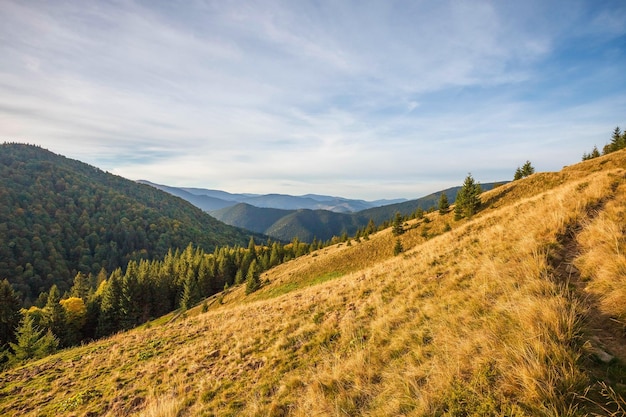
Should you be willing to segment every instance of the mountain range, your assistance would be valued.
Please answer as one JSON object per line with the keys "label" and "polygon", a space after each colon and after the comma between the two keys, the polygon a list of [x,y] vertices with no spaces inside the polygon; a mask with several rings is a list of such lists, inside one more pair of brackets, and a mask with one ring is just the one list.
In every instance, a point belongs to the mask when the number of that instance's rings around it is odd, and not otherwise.
{"label": "mountain range", "polygon": [[[359,229],[366,227],[370,220],[379,225],[389,220],[397,213],[407,217],[419,209],[426,211],[437,207],[441,194],[445,193],[450,204],[454,203],[460,186],[450,188],[413,200],[400,199],[394,200],[380,200],[368,202],[337,197],[322,196],[310,194],[301,197],[287,195],[273,194],[264,195],[232,194],[222,191],[193,188],[181,188],[151,183],[145,180],[140,182],[157,188],[184,199],[208,212],[217,219],[227,224],[267,235],[278,240],[290,241],[296,238],[305,242],[310,242],[314,239],[325,241],[345,233],[351,236]],[[484,192],[506,182],[480,184]],[[209,207],[220,207],[216,209]]]}
{"label": "mountain range", "polygon": [[243,203],[262,208],[271,208],[288,210],[307,209],[316,210],[320,209],[339,213],[354,212],[375,207],[407,201],[402,199],[367,201],[322,195],[310,194],[299,196],[280,194],[236,194],[223,191],[200,188],[178,187],[156,184],[146,180],[138,180],[139,183],[150,185],[186,200],[205,211],[209,212]]}

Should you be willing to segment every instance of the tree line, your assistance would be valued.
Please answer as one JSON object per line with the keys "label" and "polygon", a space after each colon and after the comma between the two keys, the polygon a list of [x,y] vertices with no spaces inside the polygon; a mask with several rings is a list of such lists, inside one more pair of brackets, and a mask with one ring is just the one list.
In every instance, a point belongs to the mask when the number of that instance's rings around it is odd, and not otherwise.
{"label": "tree line", "polygon": [[[251,238],[248,247],[218,247],[212,254],[190,244],[183,250],[169,251],[163,259],[130,261],[125,270],[117,268],[109,274],[103,269],[97,275],[79,272],[74,278],[72,287],[63,294],[55,284],[48,292],[43,292],[29,309],[23,309],[20,298],[7,279],[0,282],[0,355],[4,363],[45,356],[58,348],[73,346],[85,341],[101,338],[123,330],[127,330],[178,309],[185,311],[205,299],[233,286],[245,285],[247,294],[259,289],[263,284],[260,279],[261,273],[275,266],[308,253],[314,249],[314,245],[301,242],[296,239],[288,244],[270,241],[260,246]],[[323,247],[323,243],[317,243],[315,249]]]}
{"label": "tree line", "polygon": [[611,136],[611,140],[603,147],[602,154],[595,145],[590,153],[584,153],[582,157],[583,161],[592,159],[600,156],[609,154],[620,150],[626,148],[626,132],[622,132],[618,125],[614,130]]}

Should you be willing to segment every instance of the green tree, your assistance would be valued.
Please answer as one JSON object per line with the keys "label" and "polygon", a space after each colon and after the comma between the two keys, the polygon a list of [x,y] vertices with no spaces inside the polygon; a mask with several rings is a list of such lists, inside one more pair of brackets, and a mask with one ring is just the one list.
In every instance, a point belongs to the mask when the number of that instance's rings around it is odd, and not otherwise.
{"label": "green tree", "polygon": [[392,225],[392,232],[394,236],[398,236],[404,233],[403,223],[403,219],[401,214],[398,212],[396,212]]}
{"label": "green tree", "polygon": [[394,256],[396,256],[403,252],[403,246],[399,238],[398,238],[395,243],[394,248]]}
{"label": "green tree", "polygon": [[62,345],[64,345],[66,341],[66,322],[65,311],[62,305],[60,304],[61,296],[57,286],[53,285],[50,290],[47,302],[43,309],[44,315],[43,319],[45,327],[47,327],[59,340]]}
{"label": "green tree", "polygon": [[75,297],[82,298],[85,302],[88,296],[91,289],[91,285],[90,280],[88,276],[80,272],[78,272],[74,279],[73,287],[70,290],[70,296]]}
{"label": "green tree", "polygon": [[519,167],[518,166],[515,172],[513,180],[516,181],[522,179],[523,177],[522,169]]}
{"label": "green tree", "polygon": [[15,341],[15,331],[19,324],[21,319],[20,311],[21,305],[19,298],[6,278],[0,282],[0,350],[8,346],[8,343]]}
{"label": "green tree", "polygon": [[40,329],[35,326],[32,317],[26,313],[17,331],[16,343],[10,343],[13,352],[13,358],[20,362],[25,360],[43,357],[53,353],[58,346],[58,341],[54,336],[51,330]]}
{"label": "green tree", "polygon": [[527,160],[523,166],[522,166],[521,170],[523,177],[527,177],[533,174],[534,174],[535,170],[530,161]]}
{"label": "green tree", "polygon": [[455,219],[459,220],[464,217],[471,218],[478,210],[480,206],[480,195],[482,191],[480,184],[475,182],[470,172],[465,179],[464,183],[457,195],[455,206]]}
{"label": "green tree", "polygon": [[450,205],[449,204],[447,196],[443,191],[440,196],[439,202],[438,205],[439,213],[442,215],[448,213]]}
{"label": "green tree", "polygon": [[247,295],[258,290],[261,284],[260,279],[260,274],[258,269],[256,259],[251,264],[248,271],[246,278],[246,289],[245,291]]}
{"label": "green tree", "polygon": [[109,335],[121,329],[122,309],[122,297],[123,297],[121,281],[121,271],[118,267],[111,275],[108,280],[102,283],[102,298],[98,320],[97,336],[101,337]]}

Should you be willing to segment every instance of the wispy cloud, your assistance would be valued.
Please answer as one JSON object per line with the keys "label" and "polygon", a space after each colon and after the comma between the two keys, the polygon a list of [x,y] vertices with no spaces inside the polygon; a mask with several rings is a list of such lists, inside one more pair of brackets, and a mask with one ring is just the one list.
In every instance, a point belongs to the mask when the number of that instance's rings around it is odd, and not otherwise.
{"label": "wispy cloud", "polygon": [[22,2],[6,0],[0,6],[0,138],[32,142],[134,179],[143,178],[167,184],[211,187],[250,192],[331,193],[364,198],[415,196],[460,183],[469,170],[481,181],[508,179],[518,164],[530,158],[540,170],[557,169],[576,160],[595,143],[601,146],[625,112],[625,66],[626,6],[617,1],[598,4],[592,1],[550,2],[288,2],[133,2]]}

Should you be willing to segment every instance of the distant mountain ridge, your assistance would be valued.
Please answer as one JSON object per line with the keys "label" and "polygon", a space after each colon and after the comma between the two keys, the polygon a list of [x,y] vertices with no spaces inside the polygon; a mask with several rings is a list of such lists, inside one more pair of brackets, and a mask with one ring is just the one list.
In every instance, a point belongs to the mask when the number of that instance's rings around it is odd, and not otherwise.
{"label": "distant mountain ridge", "polygon": [[[454,204],[460,185],[413,200],[371,208],[352,213],[340,213],[327,210],[312,210],[308,209],[288,210],[259,207],[247,203],[243,203],[208,212],[214,217],[227,224],[267,235],[280,240],[289,241],[296,237],[302,241],[310,242],[315,238],[322,240],[327,240],[345,233],[349,235],[354,235],[358,229],[366,226],[371,219],[378,225],[389,220],[398,212],[404,216],[409,216],[419,208],[427,210],[437,207],[441,194],[445,193],[450,204]],[[480,184],[483,191],[488,191],[505,182]]]}
{"label": "distant mountain ridge", "polygon": [[184,199],[190,202],[205,211],[212,211],[234,206],[239,203],[245,203],[256,207],[289,210],[307,209],[314,210],[326,210],[339,213],[350,213],[389,204],[404,202],[406,199],[381,200],[369,201],[314,194],[308,194],[301,196],[295,196],[283,194],[234,194],[219,190],[185,187],[173,187],[155,183],[145,180],[139,180],[140,183],[152,186]]}

